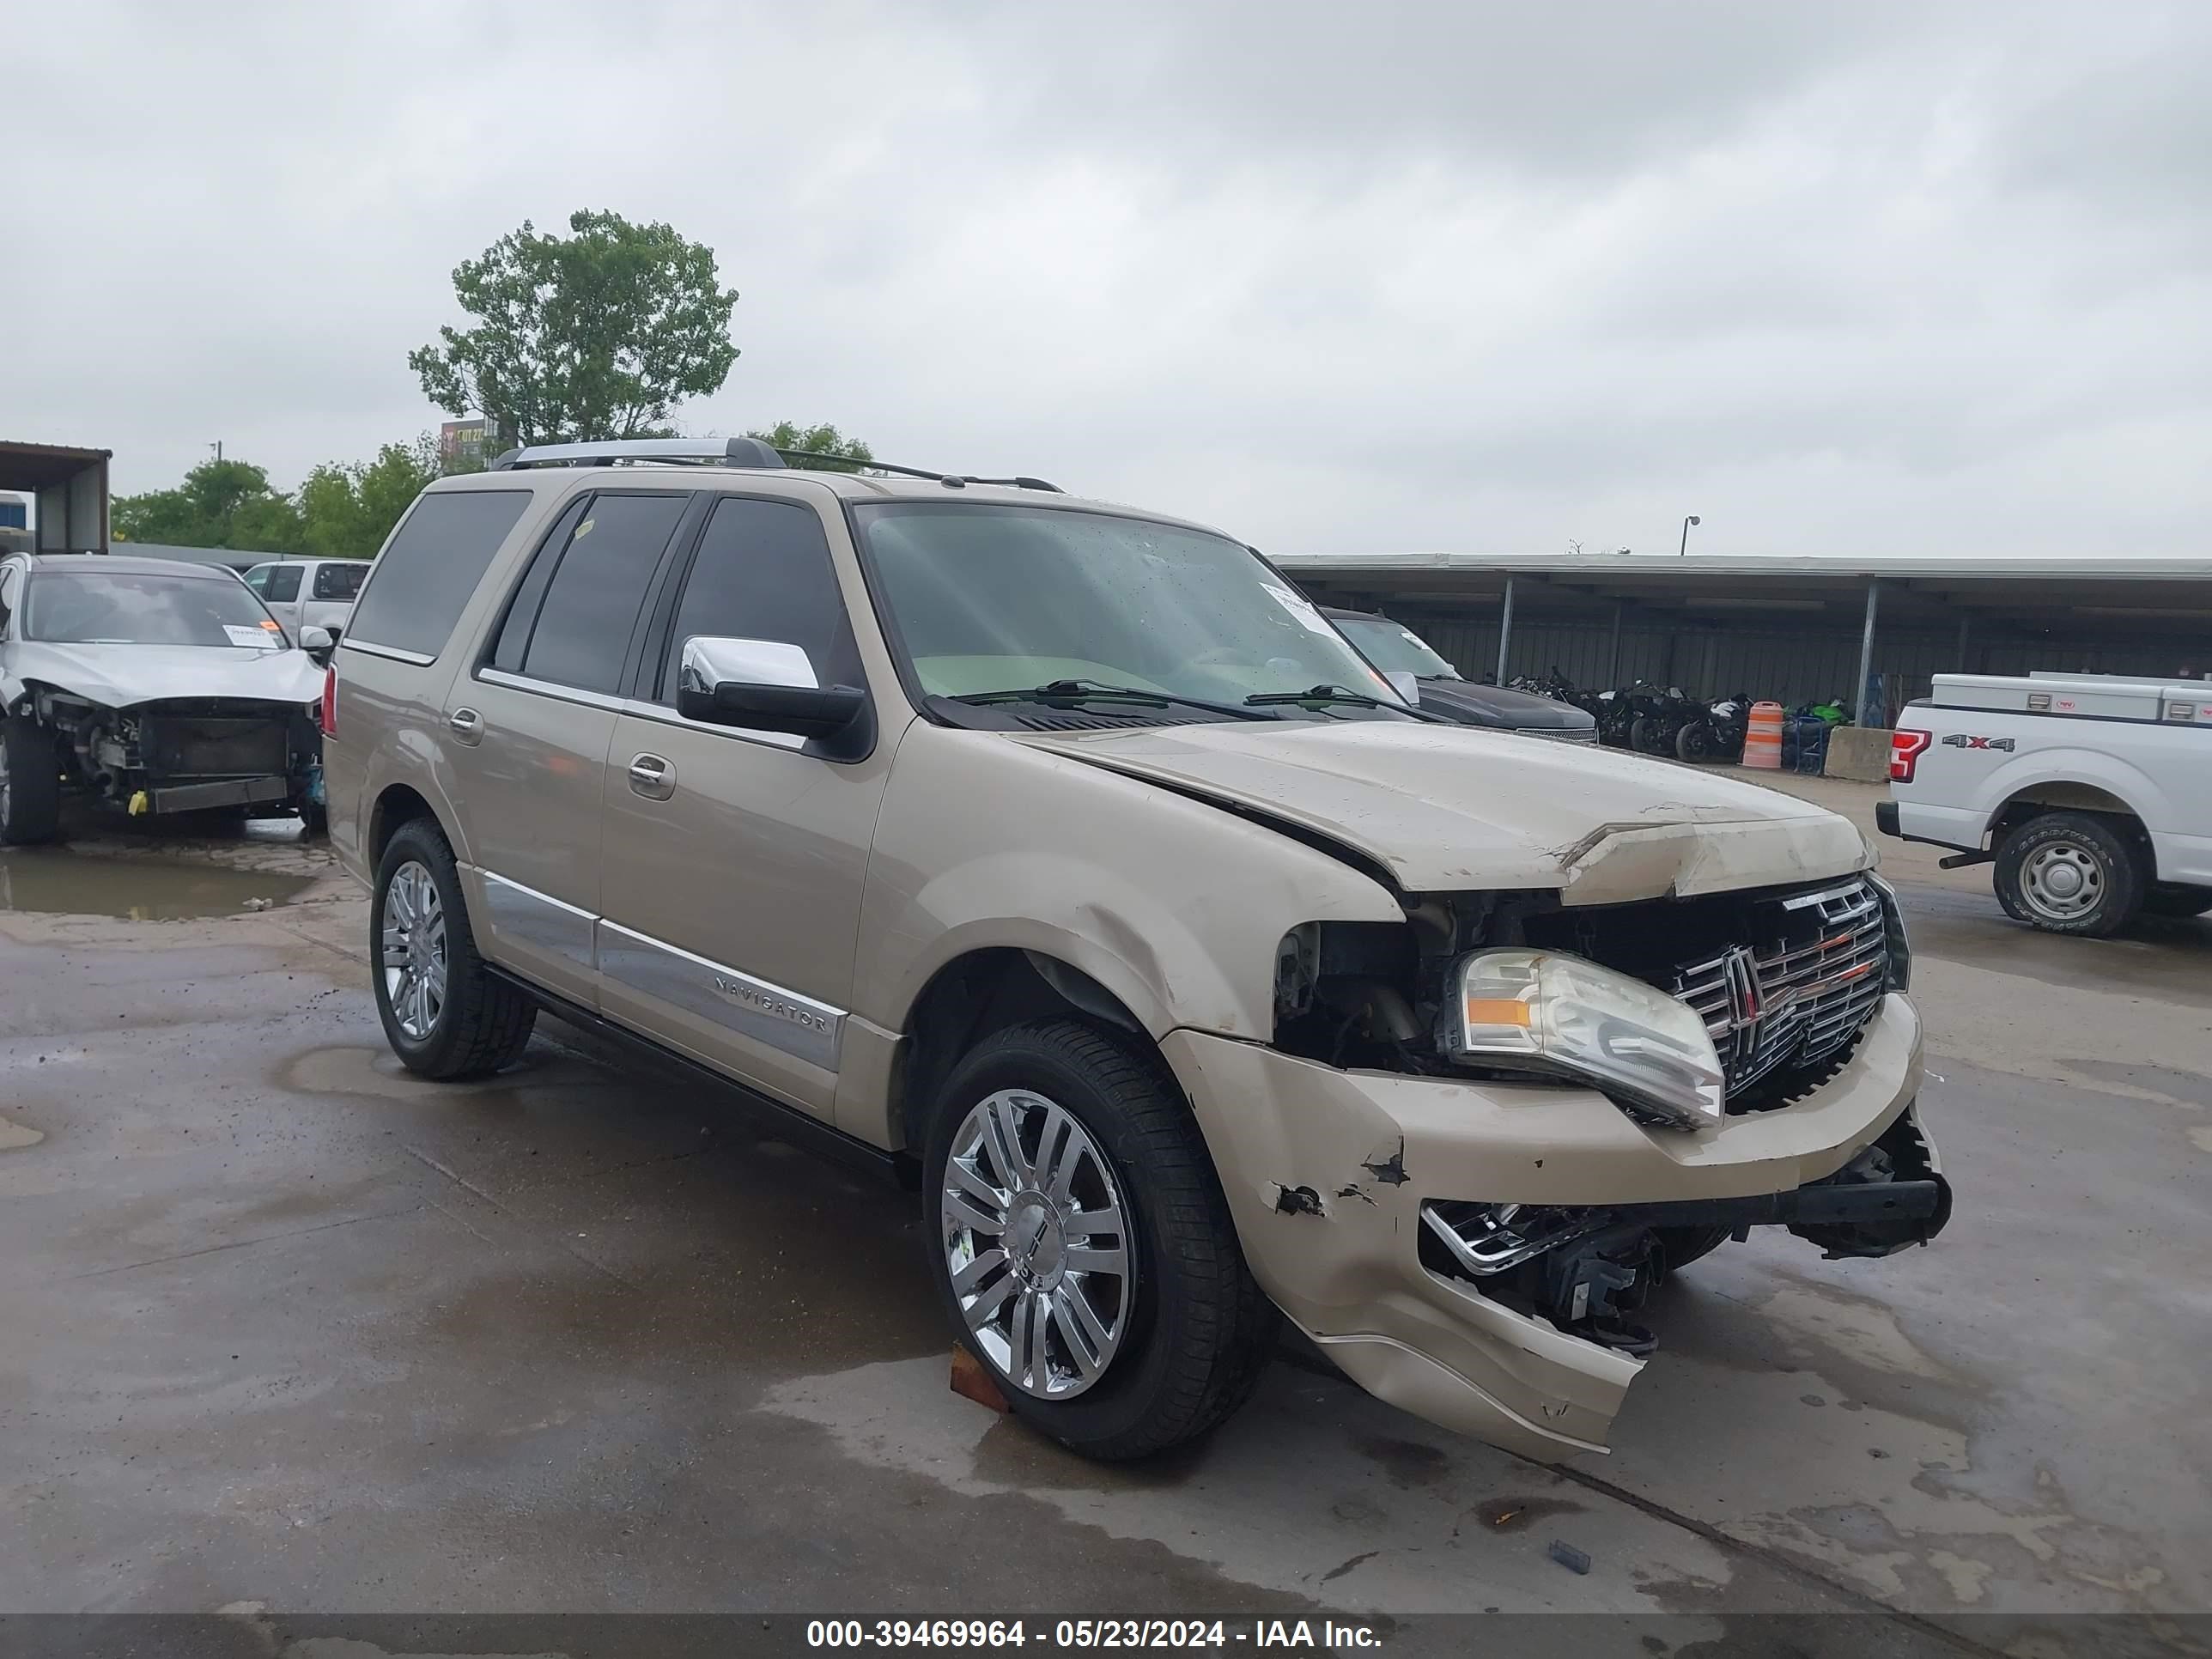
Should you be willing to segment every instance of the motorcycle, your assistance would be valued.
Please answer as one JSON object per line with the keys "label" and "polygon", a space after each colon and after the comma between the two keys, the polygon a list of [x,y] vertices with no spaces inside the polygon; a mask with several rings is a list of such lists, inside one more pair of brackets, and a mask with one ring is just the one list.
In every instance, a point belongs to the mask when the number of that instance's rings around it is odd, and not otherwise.
{"label": "motorcycle", "polygon": [[1751,701],[1747,693],[1717,701],[1681,727],[1675,738],[1675,752],[1681,760],[1695,763],[1735,762],[1741,759],[1747,732]]}
{"label": "motorcycle", "polygon": [[1679,733],[1693,720],[1703,718],[1705,706],[1686,696],[1677,686],[1661,692],[1653,688],[1638,687],[1641,705],[1630,727],[1631,746],[1638,752],[1656,756],[1674,756]]}

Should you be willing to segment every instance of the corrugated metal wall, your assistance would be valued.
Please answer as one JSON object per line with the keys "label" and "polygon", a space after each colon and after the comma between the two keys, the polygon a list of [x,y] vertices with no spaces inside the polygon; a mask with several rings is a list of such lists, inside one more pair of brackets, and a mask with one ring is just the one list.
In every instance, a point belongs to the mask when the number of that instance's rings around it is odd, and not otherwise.
{"label": "corrugated metal wall", "polygon": [[[1554,668],[1578,686],[1604,688],[1643,679],[1709,699],[1744,692],[1791,706],[1850,695],[1862,642],[1859,631],[1802,631],[1743,627],[1691,626],[1674,630],[1627,623],[1621,629],[1618,672],[1608,674],[1611,635],[1608,622],[1565,623],[1516,618],[1507,676],[1542,674]],[[1966,663],[1960,663],[1957,631],[1877,628],[1874,663],[1893,709],[1929,690],[1930,675],[1953,671],[2021,675],[2037,670],[2171,676],[2180,665],[2171,649],[2078,642],[1970,641]],[[1472,678],[1481,678],[1497,666],[1497,620],[1456,620],[1417,604],[1384,606]],[[2196,665],[2199,673],[2212,668],[2212,641]]]}

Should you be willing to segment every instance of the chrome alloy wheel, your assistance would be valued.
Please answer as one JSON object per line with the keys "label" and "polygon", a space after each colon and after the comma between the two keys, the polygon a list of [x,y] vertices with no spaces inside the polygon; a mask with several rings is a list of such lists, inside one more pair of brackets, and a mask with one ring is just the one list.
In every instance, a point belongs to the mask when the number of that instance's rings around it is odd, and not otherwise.
{"label": "chrome alloy wheel", "polygon": [[2073,842],[2057,841],[2036,848],[2021,864],[2020,880],[2021,896],[2029,908],[2047,921],[2063,923],[2076,921],[2095,910],[2105,896],[2107,876],[2102,862],[2092,848]]}
{"label": "chrome alloy wheel", "polygon": [[1126,1206],[1107,1159],[1080,1123],[1042,1095],[1019,1089],[996,1091],[971,1109],[955,1133],[944,1173],[941,1241],[951,1287],[975,1346],[1014,1386],[1033,1397],[1060,1401],[1081,1394],[1098,1381],[1114,1359],[1129,1324],[1133,1273]]}
{"label": "chrome alloy wheel", "polygon": [[414,1042],[427,1041],[435,1029],[448,989],[446,922],[435,881],[423,863],[410,860],[396,869],[386,890],[379,964],[390,1007],[404,1034]]}

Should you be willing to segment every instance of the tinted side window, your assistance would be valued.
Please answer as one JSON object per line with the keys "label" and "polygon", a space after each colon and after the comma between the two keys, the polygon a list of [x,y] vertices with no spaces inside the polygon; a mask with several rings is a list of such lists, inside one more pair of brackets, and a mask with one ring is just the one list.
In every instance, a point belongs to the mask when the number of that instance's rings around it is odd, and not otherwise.
{"label": "tinted side window", "polygon": [[297,599],[300,592],[301,574],[301,568],[295,565],[281,565],[269,568],[267,583],[262,591],[263,596],[270,603],[281,603]]}
{"label": "tinted side window", "polygon": [[520,672],[532,678],[611,694],[619,685],[633,627],[662,554],[689,501],[686,495],[605,495],[597,497],[569,537],[538,613]]}
{"label": "tinted side window", "polygon": [[508,605],[489,665],[510,673],[520,673],[544,591],[576,525],[592,503],[588,495],[577,497],[563,512],[541,543]]}
{"label": "tinted side window", "polygon": [[427,495],[418,501],[376,563],[346,635],[348,638],[434,656],[441,652],[497,549],[531,501],[526,489],[479,489]]}
{"label": "tinted side window", "polygon": [[271,573],[275,567],[264,566],[256,568],[246,574],[244,579],[247,586],[258,595],[265,597]]}
{"label": "tinted side window", "polygon": [[350,600],[357,597],[368,568],[367,563],[325,563],[316,567],[311,596],[317,600]]}
{"label": "tinted side window", "polygon": [[765,640],[799,645],[807,651],[822,685],[863,685],[858,656],[820,521],[810,508],[790,503],[729,498],[717,504],[702,537],[679,602],[659,684],[659,702],[673,704],[684,641],[693,636],[720,636]]}

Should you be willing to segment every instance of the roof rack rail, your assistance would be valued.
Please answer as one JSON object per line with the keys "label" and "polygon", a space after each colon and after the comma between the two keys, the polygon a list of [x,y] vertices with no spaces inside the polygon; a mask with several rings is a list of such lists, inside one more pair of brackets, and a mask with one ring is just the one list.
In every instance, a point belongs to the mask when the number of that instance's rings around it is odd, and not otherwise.
{"label": "roof rack rail", "polygon": [[841,470],[881,472],[939,482],[952,489],[972,483],[1065,493],[1059,486],[1042,479],[1028,476],[998,477],[951,474],[872,459],[862,461],[847,455],[781,447],[775,452],[780,458],[842,463]]}
{"label": "roof rack rail", "polygon": [[781,469],[785,464],[778,453],[762,441],[748,437],[637,439],[531,446],[506,452],[491,464],[491,471],[517,470],[541,466],[596,466],[639,461]]}
{"label": "roof rack rail", "polygon": [[775,447],[755,437],[616,440],[532,446],[507,451],[489,465],[491,471],[556,466],[599,466],[641,462],[783,469],[787,459],[841,464],[833,470],[886,473],[938,482],[955,489],[971,483],[1065,493],[1050,482],[1031,477],[991,477],[952,474],[823,452]]}

